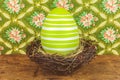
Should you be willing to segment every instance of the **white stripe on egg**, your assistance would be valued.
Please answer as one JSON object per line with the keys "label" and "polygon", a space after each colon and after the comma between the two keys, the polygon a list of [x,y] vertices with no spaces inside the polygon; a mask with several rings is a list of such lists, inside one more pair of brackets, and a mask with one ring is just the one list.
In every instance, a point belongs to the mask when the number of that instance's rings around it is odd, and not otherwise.
{"label": "white stripe on egg", "polygon": [[44,35],[52,35],[50,36],[54,35],[56,35],[60,36],[58,35],[62,36],[75,34],[78,34],[78,32],[72,32],[72,33],[60,34],[53,34],[55,33],[51,34],[47,33],[41,33]]}
{"label": "white stripe on egg", "polygon": [[70,18],[60,18],[56,19],[50,18],[46,18],[46,20],[53,21],[74,21],[74,19]]}
{"label": "white stripe on egg", "polygon": [[73,42],[61,44],[61,43],[54,44],[50,43],[43,42],[43,44],[47,44],[56,45],[65,45],[72,44],[76,44],[78,42]]}
{"label": "white stripe on egg", "polygon": [[67,16],[71,17],[73,15],[69,14],[48,14],[48,16],[58,16],[59,18],[59,16],[63,17]]}
{"label": "white stripe on egg", "polygon": [[78,28],[75,26],[76,27],[64,28],[61,27],[59,28],[49,27],[51,28],[47,27],[44,26],[42,29],[44,30],[48,30],[52,31],[50,30],[55,31],[67,31],[72,30],[76,30]]}
{"label": "white stripe on egg", "polygon": [[55,24],[46,22],[45,24],[44,22],[44,25],[48,25],[59,26],[75,26],[76,24],[77,23],[66,24],[62,23],[64,24]]}
{"label": "white stripe on egg", "polygon": [[41,36],[41,39],[47,40],[51,40],[60,41],[71,40],[75,40],[79,38],[79,36],[72,37],[68,38],[57,38],[45,37]]}

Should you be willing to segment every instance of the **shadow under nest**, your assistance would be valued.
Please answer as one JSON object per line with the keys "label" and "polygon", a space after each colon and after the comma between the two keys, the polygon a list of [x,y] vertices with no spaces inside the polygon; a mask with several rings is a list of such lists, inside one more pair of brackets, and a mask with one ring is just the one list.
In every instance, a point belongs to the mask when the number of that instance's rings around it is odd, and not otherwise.
{"label": "shadow under nest", "polygon": [[93,41],[89,40],[82,39],[80,44],[84,47],[83,48],[81,51],[81,49],[77,49],[76,52],[75,52],[71,55],[66,57],[60,56],[54,54],[54,55],[45,54],[45,53],[42,47],[41,42],[40,40],[36,39],[34,41],[33,40],[29,46],[28,44],[26,51],[27,55],[30,59],[38,64],[39,64],[39,66],[43,71],[51,74],[52,72],[52,74],[61,75],[67,75],[72,73],[78,69],[81,68],[79,67],[85,63],[88,63],[93,57],[94,59],[94,57],[96,53],[96,46]]}

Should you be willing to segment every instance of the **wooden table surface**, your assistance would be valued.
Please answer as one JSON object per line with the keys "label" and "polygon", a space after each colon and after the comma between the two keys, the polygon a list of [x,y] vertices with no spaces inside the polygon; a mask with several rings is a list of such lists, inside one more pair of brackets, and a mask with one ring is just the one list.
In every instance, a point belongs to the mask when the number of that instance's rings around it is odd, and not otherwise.
{"label": "wooden table surface", "polygon": [[42,73],[42,72],[40,69],[39,71],[37,75],[38,76],[34,76],[34,73],[37,67],[37,65],[33,62],[31,62],[27,56],[23,55],[8,55],[10,56],[1,55],[0,58],[0,80],[120,80],[120,57],[118,56],[109,55],[97,56],[88,64],[84,65],[77,71],[71,75],[67,76],[59,76],[53,75]]}

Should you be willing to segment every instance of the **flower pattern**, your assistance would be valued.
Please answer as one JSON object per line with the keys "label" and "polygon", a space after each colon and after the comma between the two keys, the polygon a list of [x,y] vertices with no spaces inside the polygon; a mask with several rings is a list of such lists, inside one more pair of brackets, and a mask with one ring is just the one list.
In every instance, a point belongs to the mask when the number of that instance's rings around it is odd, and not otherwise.
{"label": "flower pattern", "polygon": [[120,34],[117,33],[119,32],[111,27],[109,28],[107,28],[101,31],[102,40],[106,42],[104,43],[111,43],[109,42],[113,43],[117,38],[120,38]]}
{"label": "flower pattern", "polygon": [[25,7],[25,5],[20,3],[20,0],[5,0],[4,3],[6,10],[7,10],[11,13],[19,13],[20,10]]}
{"label": "flower pattern", "polygon": [[102,4],[104,11],[106,11],[108,13],[115,13],[119,8],[120,10],[120,0],[103,0],[102,3]]}
{"label": "flower pattern", "polygon": [[53,7],[57,7],[64,8],[67,10],[71,10],[74,6],[71,2],[71,0],[54,0],[53,3]]}
{"label": "flower pattern", "polygon": [[6,31],[6,35],[9,41],[11,41],[13,43],[20,43],[22,39],[24,39],[26,36],[27,35],[23,33],[23,30],[19,30],[18,28],[12,28]]}
{"label": "flower pattern", "polygon": [[4,47],[2,46],[0,46],[0,55],[1,53],[4,49]]}
{"label": "flower pattern", "polygon": [[43,12],[39,13],[38,12],[34,12],[30,19],[30,24],[35,27],[37,28],[41,28],[43,24],[44,19],[45,21],[45,16]]}
{"label": "flower pattern", "polygon": [[91,13],[83,12],[79,17],[78,19],[77,17],[77,21],[78,25],[82,26],[84,28],[90,28],[91,26],[95,26],[95,22],[98,21],[98,18],[96,17]]}

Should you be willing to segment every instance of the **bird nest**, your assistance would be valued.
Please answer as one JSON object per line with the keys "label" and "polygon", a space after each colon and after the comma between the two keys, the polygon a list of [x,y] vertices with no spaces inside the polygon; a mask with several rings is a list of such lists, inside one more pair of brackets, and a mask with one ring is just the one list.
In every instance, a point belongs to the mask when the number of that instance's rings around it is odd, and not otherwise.
{"label": "bird nest", "polygon": [[32,41],[30,45],[28,45],[26,51],[27,55],[30,59],[38,64],[39,64],[40,68],[44,71],[46,72],[46,71],[50,73],[61,75],[65,75],[73,73],[75,71],[80,68],[80,66],[84,64],[84,63],[88,63],[93,57],[94,59],[94,57],[96,53],[96,45],[92,43],[94,42],[90,40],[84,40],[86,39],[81,40],[81,44],[83,47],[82,49],[80,48],[77,49],[73,54],[66,57],[61,56],[54,54],[52,55],[46,54],[41,45],[41,41],[39,40],[34,39],[36,40]]}

